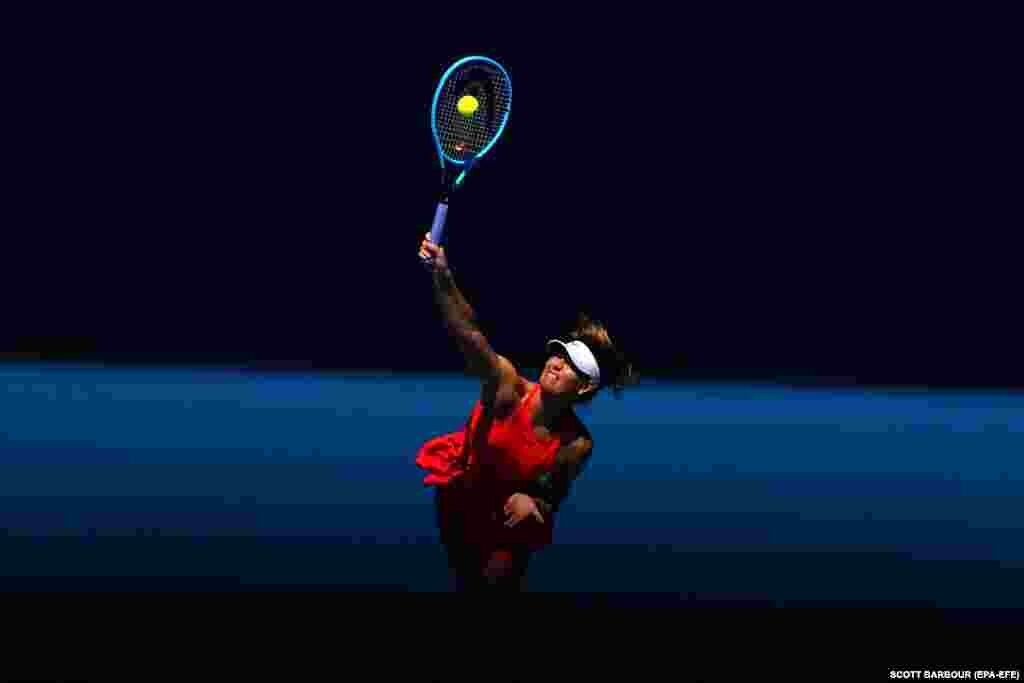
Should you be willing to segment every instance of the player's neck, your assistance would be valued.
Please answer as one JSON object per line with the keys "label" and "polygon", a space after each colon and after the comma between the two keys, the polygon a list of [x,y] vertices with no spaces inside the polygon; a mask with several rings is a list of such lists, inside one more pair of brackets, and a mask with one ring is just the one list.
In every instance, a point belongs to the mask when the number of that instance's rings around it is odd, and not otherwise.
{"label": "player's neck", "polygon": [[571,398],[565,397],[557,397],[546,394],[542,389],[538,397],[537,406],[535,411],[533,420],[535,425],[541,425],[550,428],[567,413],[572,410],[572,403]]}

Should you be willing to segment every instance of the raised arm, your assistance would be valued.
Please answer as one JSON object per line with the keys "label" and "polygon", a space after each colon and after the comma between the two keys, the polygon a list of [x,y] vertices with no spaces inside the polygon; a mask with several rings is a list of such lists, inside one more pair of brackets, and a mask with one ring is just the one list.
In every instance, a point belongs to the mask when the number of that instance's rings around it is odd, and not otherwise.
{"label": "raised arm", "polygon": [[420,248],[420,257],[429,258],[428,267],[431,271],[435,298],[440,310],[446,327],[465,357],[468,370],[486,383],[496,383],[511,373],[514,379],[515,370],[510,363],[495,352],[477,324],[473,310],[456,285],[443,248],[431,242],[428,232]]}

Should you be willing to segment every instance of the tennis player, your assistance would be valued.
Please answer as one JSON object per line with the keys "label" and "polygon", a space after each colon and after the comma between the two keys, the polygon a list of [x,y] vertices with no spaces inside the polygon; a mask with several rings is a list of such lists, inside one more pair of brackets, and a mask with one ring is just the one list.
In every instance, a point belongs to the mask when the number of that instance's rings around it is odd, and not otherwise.
{"label": "tennis player", "polygon": [[428,472],[423,484],[435,487],[435,507],[440,535],[458,591],[522,592],[531,555],[551,542],[555,515],[594,449],[593,438],[573,408],[590,401],[605,387],[612,387],[618,397],[625,386],[636,382],[631,368],[612,342],[605,326],[581,313],[576,328],[567,340],[548,341],[548,358],[536,383],[523,378],[509,360],[495,352],[476,323],[472,309],[457,288],[443,248],[432,242],[427,232],[418,253],[431,271],[435,296],[447,329],[466,358],[468,370],[481,379],[482,391],[461,431],[431,438],[419,450],[415,463]]}

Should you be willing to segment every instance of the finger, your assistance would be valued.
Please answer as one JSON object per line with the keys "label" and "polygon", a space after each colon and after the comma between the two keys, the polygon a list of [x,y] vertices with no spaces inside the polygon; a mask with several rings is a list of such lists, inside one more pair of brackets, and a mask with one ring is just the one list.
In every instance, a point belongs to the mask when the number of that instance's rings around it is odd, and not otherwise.
{"label": "finger", "polygon": [[535,510],[534,509],[533,514],[537,519],[540,523],[544,524],[544,519],[539,510]]}

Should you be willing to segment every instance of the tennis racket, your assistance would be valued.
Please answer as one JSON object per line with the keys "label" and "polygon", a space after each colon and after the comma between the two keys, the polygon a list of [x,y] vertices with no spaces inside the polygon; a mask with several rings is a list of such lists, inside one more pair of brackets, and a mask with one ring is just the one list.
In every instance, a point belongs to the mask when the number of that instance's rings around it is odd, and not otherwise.
{"label": "tennis racket", "polygon": [[494,145],[504,130],[508,119],[511,101],[511,82],[505,69],[494,60],[481,56],[470,56],[459,60],[449,67],[440,80],[434,94],[431,109],[431,130],[441,167],[441,190],[430,234],[432,243],[442,245],[450,197],[464,182],[467,175],[473,167]]}

